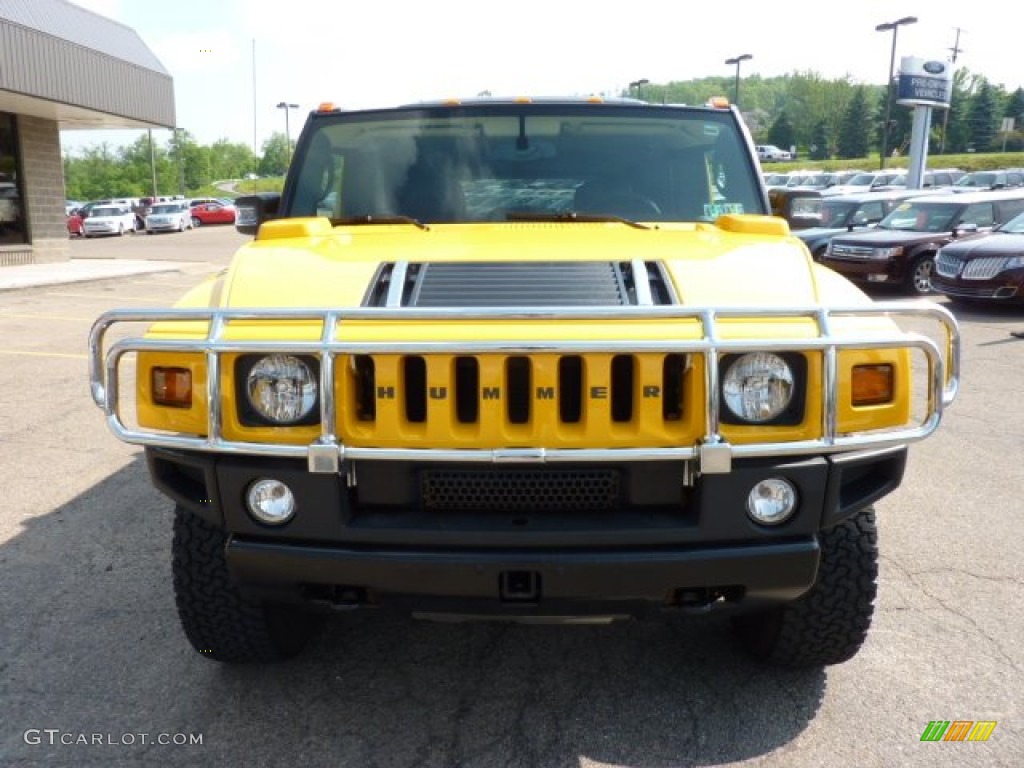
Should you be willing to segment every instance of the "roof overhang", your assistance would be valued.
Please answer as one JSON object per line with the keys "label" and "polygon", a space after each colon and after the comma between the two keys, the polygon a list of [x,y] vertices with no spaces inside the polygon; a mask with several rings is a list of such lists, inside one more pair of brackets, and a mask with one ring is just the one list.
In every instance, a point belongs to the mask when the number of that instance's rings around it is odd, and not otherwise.
{"label": "roof overhang", "polygon": [[52,120],[58,123],[60,130],[109,129],[139,129],[175,127],[161,122],[140,120],[121,115],[107,113],[71,104],[67,104],[0,90],[0,111]]}
{"label": "roof overhang", "polygon": [[128,27],[68,3],[55,3],[51,0],[3,0],[4,14],[0,21],[0,110],[55,120],[61,129],[176,127],[173,79],[135,32]]}

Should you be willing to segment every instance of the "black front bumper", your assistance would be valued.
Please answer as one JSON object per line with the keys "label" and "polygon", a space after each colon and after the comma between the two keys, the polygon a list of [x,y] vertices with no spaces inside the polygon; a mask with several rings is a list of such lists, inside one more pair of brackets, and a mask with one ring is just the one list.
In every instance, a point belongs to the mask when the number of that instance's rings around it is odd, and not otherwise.
{"label": "black front bumper", "polygon": [[[687,485],[682,464],[670,462],[600,468],[617,474],[609,504],[605,492],[593,495],[593,506],[557,503],[560,484],[595,483],[594,466],[548,469],[464,468],[469,488],[491,478],[487,493],[467,499],[464,487],[437,502],[430,472],[449,477],[451,465],[381,464],[338,475],[308,473],[303,462],[146,449],[154,484],[183,507],[227,531],[226,559],[236,583],[249,593],[276,599],[346,607],[397,601],[414,609],[456,613],[519,615],[639,613],[638,607],[707,609],[731,606],[751,607],[792,600],[813,586],[819,559],[817,535],[899,486],[905,466],[905,447],[846,455],[736,461],[728,474],[704,475]],[[289,485],[297,499],[297,514],[287,525],[272,528],[255,522],[244,509],[244,493],[253,481],[269,476]],[[800,502],[794,515],[780,526],[758,526],[745,513],[749,489],[766,477],[784,477],[795,487]],[[541,488],[536,510],[522,504],[522,488],[509,495],[508,509],[487,504],[495,489],[515,480],[521,471],[525,489]]]}
{"label": "black front bumper", "polygon": [[453,614],[525,616],[599,614],[618,615],[644,613],[646,608],[674,608],[704,611],[743,603],[746,608],[796,599],[814,583],[820,552],[815,538],[759,545],[690,549],[520,552],[516,551],[372,551],[266,543],[233,537],[227,545],[227,559],[233,575],[248,593],[286,600],[298,599],[339,608],[368,603],[395,603],[414,610]]}

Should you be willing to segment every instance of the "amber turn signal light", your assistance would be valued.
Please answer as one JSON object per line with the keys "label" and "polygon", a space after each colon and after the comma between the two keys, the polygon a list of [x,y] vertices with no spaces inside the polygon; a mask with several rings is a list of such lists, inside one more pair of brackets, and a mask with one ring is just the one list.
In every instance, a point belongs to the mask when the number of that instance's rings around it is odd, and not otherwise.
{"label": "amber turn signal light", "polygon": [[890,364],[854,365],[852,372],[852,405],[857,406],[876,405],[892,402],[894,395],[894,367]]}
{"label": "amber turn signal light", "polygon": [[183,408],[191,407],[192,401],[192,390],[191,371],[185,368],[175,367],[153,367],[152,372],[152,386],[153,400],[155,404],[165,406]]}

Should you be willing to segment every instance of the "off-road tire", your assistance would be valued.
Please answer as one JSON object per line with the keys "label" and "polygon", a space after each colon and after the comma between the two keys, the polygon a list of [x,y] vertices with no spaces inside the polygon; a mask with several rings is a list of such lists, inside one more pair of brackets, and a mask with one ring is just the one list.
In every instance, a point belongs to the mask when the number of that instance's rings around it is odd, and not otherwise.
{"label": "off-road tire", "polygon": [[867,506],[852,517],[820,534],[821,559],[815,584],[807,593],[792,603],[767,611],[736,617],[734,626],[742,643],[755,658],[773,664],[790,667],[815,667],[842,663],[853,657],[863,644],[871,623],[874,599],[877,592],[878,560],[877,534],[874,509]]}
{"label": "off-road tire", "polygon": [[178,506],[175,511],[172,566],[174,591],[180,622],[189,642],[201,655],[221,662],[244,663],[264,663],[284,660],[297,654],[304,646],[319,623],[318,617],[303,611],[297,606],[279,605],[256,600],[243,596],[230,578],[225,556],[226,535],[223,531]]}

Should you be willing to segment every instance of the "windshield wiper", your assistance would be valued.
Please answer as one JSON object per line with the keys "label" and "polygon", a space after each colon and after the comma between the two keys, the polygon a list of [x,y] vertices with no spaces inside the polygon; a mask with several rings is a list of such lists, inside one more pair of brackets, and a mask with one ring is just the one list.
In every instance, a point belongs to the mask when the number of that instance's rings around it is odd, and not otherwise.
{"label": "windshield wiper", "polygon": [[424,230],[429,230],[429,227],[418,220],[411,217],[399,215],[361,215],[359,216],[335,217],[330,219],[332,226],[366,225],[409,224]]}
{"label": "windshield wiper", "polygon": [[569,222],[593,223],[608,222],[621,223],[634,228],[645,229],[651,229],[651,227],[622,217],[606,214],[595,214],[572,211],[553,212],[547,211],[512,211],[506,213],[506,221]]}

